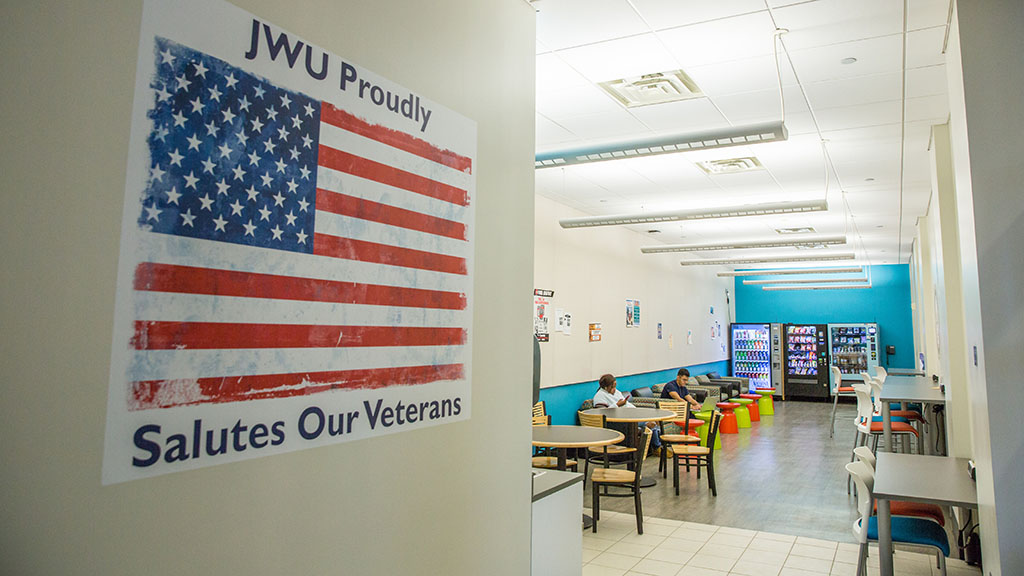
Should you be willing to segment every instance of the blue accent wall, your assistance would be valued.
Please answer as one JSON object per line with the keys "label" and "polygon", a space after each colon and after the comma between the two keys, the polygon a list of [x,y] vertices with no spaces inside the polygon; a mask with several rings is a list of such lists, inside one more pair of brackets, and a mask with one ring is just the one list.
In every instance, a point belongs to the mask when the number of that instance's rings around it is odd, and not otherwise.
{"label": "blue accent wall", "polygon": [[[819,290],[765,291],[758,285],[743,285],[743,279],[778,279],[778,276],[758,276],[736,277],[735,292],[736,323],[844,323],[875,322],[879,325],[880,341],[879,364],[884,367],[913,369],[915,365],[909,265],[878,265],[870,267],[872,288],[852,290]],[[885,345],[895,345],[896,353],[887,359]],[[788,276],[797,279],[803,276]]]}
{"label": "blue accent wall", "polygon": [[[598,388],[597,380],[589,381],[541,389],[540,400],[545,402],[546,412],[551,415],[551,423],[557,425],[577,425],[577,412],[584,401],[593,397]],[[627,391],[657,384],[662,384],[675,379],[679,367],[646,373],[620,376],[616,375],[617,389]],[[723,375],[728,373],[729,362],[724,360],[686,367],[693,376],[710,372],[717,372]]]}

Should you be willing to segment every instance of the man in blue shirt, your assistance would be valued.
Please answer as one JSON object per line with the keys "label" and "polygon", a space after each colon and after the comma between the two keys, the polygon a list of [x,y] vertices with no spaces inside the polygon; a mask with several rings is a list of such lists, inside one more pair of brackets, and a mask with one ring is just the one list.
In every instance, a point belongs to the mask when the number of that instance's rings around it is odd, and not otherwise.
{"label": "man in blue shirt", "polygon": [[690,375],[686,368],[682,368],[678,371],[676,379],[665,384],[660,397],[664,399],[672,399],[678,401],[684,401],[689,403],[692,411],[699,411],[701,408],[701,403],[697,402],[687,389],[686,384]]}

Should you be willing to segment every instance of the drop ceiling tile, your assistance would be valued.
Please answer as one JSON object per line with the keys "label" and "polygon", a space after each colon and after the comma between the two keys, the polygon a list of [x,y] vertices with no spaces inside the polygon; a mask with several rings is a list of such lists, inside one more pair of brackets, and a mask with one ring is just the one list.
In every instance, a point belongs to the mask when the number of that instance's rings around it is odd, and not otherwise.
{"label": "drop ceiling tile", "polygon": [[906,120],[909,122],[932,120],[936,124],[944,123],[948,119],[949,113],[948,97],[944,94],[939,95],[927,96],[915,98],[908,98],[906,105]]}
{"label": "drop ceiling tile", "polygon": [[662,29],[709,21],[752,12],[765,11],[765,6],[763,0],[717,0],[710,2],[681,2],[677,0],[634,0],[634,4],[639,11],[642,17],[656,29]]}
{"label": "drop ceiling tile", "polygon": [[536,131],[535,136],[535,145],[538,151],[546,149],[558,148],[567,143],[578,141],[579,137],[562,127],[541,115],[537,113],[535,127]]}
{"label": "drop ceiling tile", "polygon": [[674,70],[679,68],[677,62],[652,33],[648,33],[559,51],[558,55],[568,64],[593,83],[604,81]]}
{"label": "drop ceiling tile", "polygon": [[899,71],[890,73],[841,79],[814,83],[806,85],[807,94],[813,108],[817,110],[896,100],[900,99],[902,95],[902,75]]}
{"label": "drop ceiling tile", "polygon": [[898,123],[900,122],[901,106],[900,100],[860,105],[826,109],[816,111],[816,115],[819,125],[823,131]]}
{"label": "drop ceiling tile", "polygon": [[719,112],[707,97],[633,108],[628,111],[639,121],[662,134],[699,132],[721,128],[728,126],[728,122]]}
{"label": "drop ceiling tile", "polygon": [[941,26],[945,26],[947,22],[951,0],[909,0],[908,9],[908,30],[916,30],[930,27]]}
{"label": "drop ceiling tile", "polygon": [[624,110],[615,110],[610,112],[561,118],[559,122],[562,126],[583,139],[596,140],[620,140],[649,134],[649,129]]}
{"label": "drop ceiling tile", "polygon": [[659,31],[658,35],[681,65],[685,68],[726,61],[769,55],[773,54],[774,26],[766,11]]}
{"label": "drop ceiling tile", "polygon": [[[738,125],[777,121],[781,120],[783,116],[782,105],[779,92],[777,88],[773,90],[767,90],[713,97],[713,102],[732,125]],[[786,114],[808,110],[797,86],[787,86],[782,93],[785,100]]]}
{"label": "drop ceiling tile", "polygon": [[577,176],[607,189],[623,194],[633,194],[643,191],[655,191],[661,189],[658,185],[631,169],[628,164],[623,161],[607,161],[585,164],[573,165],[565,167],[566,173]]}
{"label": "drop ceiling tile", "polygon": [[539,42],[554,50],[583,45],[645,32],[649,29],[626,0],[559,0],[552,2],[541,2],[534,5],[537,9],[537,37]]}
{"label": "drop ceiling tile", "polygon": [[907,68],[914,68],[944,64],[946,58],[942,52],[945,35],[945,26],[941,26],[907,33],[907,47],[906,64]]}
{"label": "drop ceiling tile", "polygon": [[588,80],[567,64],[557,54],[549,53],[536,56],[536,89],[538,93],[549,91],[555,91],[573,87],[592,85]]}
{"label": "drop ceiling tile", "polygon": [[942,94],[947,94],[948,88],[945,65],[932,66],[912,69],[906,71],[907,81],[907,89],[906,96],[909,98]]}
{"label": "drop ceiling tile", "polygon": [[[771,89],[778,91],[780,70],[776,67],[775,58],[769,55],[701,66],[690,67],[685,70],[706,95],[715,96]],[[796,85],[796,80],[788,63],[781,66],[782,82],[784,86]]]}
{"label": "drop ceiling tile", "polygon": [[[901,71],[902,62],[902,34],[894,35],[830,45],[812,49],[791,51],[791,56],[799,79],[806,84],[852,77],[882,74]],[[842,64],[841,60],[848,57],[857,58],[857,62],[847,65]]]}
{"label": "drop ceiling tile", "polygon": [[606,93],[595,86],[588,84],[587,85],[570,87],[559,90],[546,90],[537,94],[536,101],[536,111],[556,121],[567,116],[574,116],[586,114],[611,113],[621,110],[621,106]]}
{"label": "drop ceiling tile", "polygon": [[797,50],[893,34],[902,33],[902,4],[888,0],[861,0],[855,3],[844,0],[820,0],[777,9],[773,12],[777,25],[790,31],[782,37],[789,50]]}
{"label": "drop ceiling tile", "polygon": [[748,194],[782,196],[782,191],[767,170],[755,170],[747,172],[710,176],[711,180],[719,186],[728,194]]}
{"label": "drop ceiling tile", "polygon": [[691,154],[667,154],[637,158],[625,159],[620,161],[632,170],[645,175],[649,179],[665,188],[673,189],[680,188],[692,188],[715,187],[704,172],[697,168],[690,159]]}

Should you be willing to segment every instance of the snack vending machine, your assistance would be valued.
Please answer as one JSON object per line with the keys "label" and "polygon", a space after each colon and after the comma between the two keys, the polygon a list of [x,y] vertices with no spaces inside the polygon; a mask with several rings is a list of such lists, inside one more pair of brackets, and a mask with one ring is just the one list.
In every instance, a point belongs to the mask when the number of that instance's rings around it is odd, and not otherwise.
{"label": "snack vending machine", "polygon": [[[881,349],[879,342],[879,331],[876,323],[851,323],[849,324],[828,324],[830,347],[831,365],[836,366],[844,376],[842,380],[847,381],[861,382],[860,372],[865,372],[874,375],[878,366]],[[831,380],[830,393],[835,394],[840,383]]]}
{"label": "snack vending machine", "polygon": [[818,398],[826,398],[830,397],[829,380],[829,365],[827,331],[827,324],[786,324],[783,328],[785,340],[784,380],[783,397],[794,396]]}
{"label": "snack vending machine", "polygon": [[730,340],[731,344],[732,372],[733,376],[750,378],[751,387],[762,388],[779,388],[781,384],[782,370],[781,335],[781,324],[732,324],[730,328],[731,336]]}

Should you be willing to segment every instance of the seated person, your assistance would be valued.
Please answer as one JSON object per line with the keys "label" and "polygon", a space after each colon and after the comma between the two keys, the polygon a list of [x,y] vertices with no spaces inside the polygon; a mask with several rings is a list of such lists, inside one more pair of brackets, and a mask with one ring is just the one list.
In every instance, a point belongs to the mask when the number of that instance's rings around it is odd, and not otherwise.
{"label": "seated person", "polygon": [[[628,397],[624,396],[622,392],[617,390],[617,383],[615,377],[609,373],[601,376],[599,383],[599,388],[593,397],[593,401],[595,408],[622,407],[634,408],[635,406],[628,402]],[[656,453],[661,447],[660,434],[660,430],[655,422],[643,422],[639,425],[652,429],[652,436],[651,443]]]}
{"label": "seated person", "polygon": [[686,384],[690,376],[689,372],[686,368],[682,368],[678,371],[676,379],[665,384],[661,394],[661,398],[688,402],[692,411],[696,412],[701,410],[702,405],[696,401],[687,388]]}

